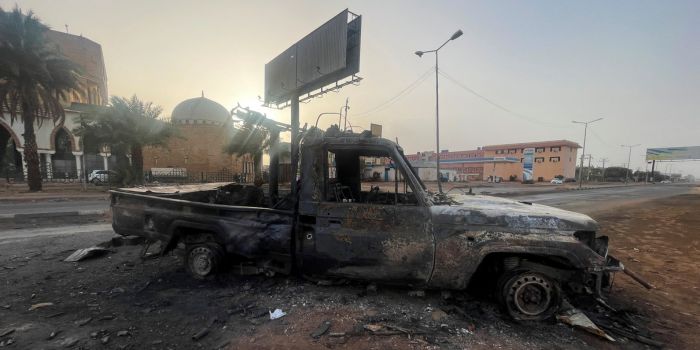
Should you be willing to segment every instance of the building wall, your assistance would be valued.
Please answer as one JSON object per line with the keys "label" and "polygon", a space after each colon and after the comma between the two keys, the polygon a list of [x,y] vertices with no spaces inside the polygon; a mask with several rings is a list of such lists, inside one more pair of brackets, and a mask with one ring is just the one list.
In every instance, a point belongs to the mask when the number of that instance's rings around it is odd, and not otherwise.
{"label": "building wall", "polygon": [[[81,157],[83,154],[80,137],[74,134],[73,131],[79,125],[73,121],[80,115],[79,111],[71,109],[65,109],[65,122],[61,125],[54,124],[52,120],[45,120],[41,123],[35,123],[34,129],[36,134],[37,152],[39,154],[40,166],[42,170],[42,176],[49,178],[53,177],[53,170],[57,165],[54,156],[56,153],[56,135],[61,128],[67,133],[70,144],[69,152],[76,158],[70,160],[72,169],[70,171],[71,177],[78,176],[83,172],[83,168]],[[23,172],[26,177],[26,164],[24,154],[24,125],[20,116],[12,123],[9,113],[3,113],[0,117],[0,127],[5,132],[10,133],[10,139],[14,142],[16,150],[22,159]]]}
{"label": "building wall", "polygon": [[[520,163],[515,163],[515,165],[497,165],[495,174],[507,180],[510,175],[517,175],[519,180],[522,180],[522,174],[523,150],[526,148],[535,148],[533,171],[533,177],[536,182],[541,178],[542,181],[549,181],[558,175],[562,175],[566,178],[573,178],[575,175],[577,151],[579,145],[573,142],[564,140],[550,141],[502,145],[484,146],[483,149],[486,157],[512,157],[520,159]],[[488,170],[484,174],[490,174]]]}
{"label": "building wall", "polygon": [[223,171],[228,171],[235,174],[248,175],[251,179],[254,172],[254,163],[250,156],[237,157],[229,155],[223,151],[224,147],[229,141],[232,134],[232,125],[201,124],[176,124],[183,138],[175,137],[171,138],[165,147],[148,147],[144,149],[144,170],[147,171],[152,168],[186,168],[189,176],[196,176],[196,174]]}
{"label": "building wall", "polygon": [[[456,152],[442,151],[440,155],[441,163],[441,169],[455,170],[459,181],[485,180],[496,175],[507,181],[513,174],[518,181],[522,180],[523,149],[528,148],[535,148],[535,162],[533,166],[533,175],[536,182],[540,178],[544,181],[549,181],[557,175],[562,175],[566,178],[573,178],[575,175],[578,144],[567,140],[550,141],[497,145],[485,146],[475,150],[455,151]],[[436,161],[435,151],[428,151],[405,155],[411,161]]]}
{"label": "building wall", "polygon": [[[69,92],[66,100],[62,102],[65,112],[65,122],[61,125],[56,125],[50,120],[45,120],[41,123],[36,123],[34,127],[38,151],[42,168],[43,176],[49,178],[53,176],[51,169],[58,168],[54,156],[56,152],[55,136],[60,129],[65,130],[70,140],[70,151],[75,158],[70,160],[71,165],[75,167],[73,176],[80,176],[85,168],[80,157],[83,153],[80,138],[72,132],[79,125],[74,121],[85,108],[85,104],[96,105],[106,105],[108,98],[106,71],[101,46],[93,41],[83,37],[50,30],[46,32],[46,39],[67,58],[76,64],[80,69],[78,82],[82,92],[74,91]],[[20,115],[13,123],[8,113],[3,112],[0,116],[0,128],[4,129],[9,132],[22,159],[25,175],[26,173],[26,165],[23,154],[24,144],[24,125]]]}
{"label": "building wall", "polygon": [[47,39],[65,56],[80,67],[80,76],[79,81],[83,92],[81,93],[74,91],[69,94],[69,100],[65,101],[67,105],[73,102],[98,105],[106,105],[108,101],[107,76],[101,45],[85,37],[51,30],[46,33]]}
{"label": "building wall", "polygon": [[[484,175],[484,165],[483,161],[484,153],[482,150],[466,150],[452,152],[446,151],[442,151],[440,155],[441,163],[441,170],[449,170],[451,182],[456,176],[459,181],[473,181],[482,180]],[[425,152],[419,152],[415,154],[405,155],[409,161],[417,161],[432,162],[436,161],[436,153],[433,151],[427,151]],[[434,173],[430,176],[435,179],[437,178]],[[431,181],[428,178],[423,180]]]}

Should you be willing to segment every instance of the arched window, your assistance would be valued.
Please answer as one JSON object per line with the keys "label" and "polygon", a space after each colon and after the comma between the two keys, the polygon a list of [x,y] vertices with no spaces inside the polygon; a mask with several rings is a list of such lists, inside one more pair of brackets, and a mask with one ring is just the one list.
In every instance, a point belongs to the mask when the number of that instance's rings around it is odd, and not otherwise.
{"label": "arched window", "polygon": [[54,148],[56,152],[54,157],[58,159],[72,159],[73,157],[72,150],[73,152],[72,138],[65,129],[61,128],[56,133],[54,143]]}

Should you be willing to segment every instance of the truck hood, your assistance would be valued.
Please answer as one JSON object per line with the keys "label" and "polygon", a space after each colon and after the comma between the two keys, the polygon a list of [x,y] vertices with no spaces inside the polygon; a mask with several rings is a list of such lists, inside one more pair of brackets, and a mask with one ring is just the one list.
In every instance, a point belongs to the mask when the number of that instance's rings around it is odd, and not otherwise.
{"label": "truck hood", "polygon": [[459,195],[451,197],[456,203],[449,205],[436,205],[431,207],[433,223],[439,225],[446,225],[467,226],[464,228],[487,230],[491,227],[500,231],[518,233],[557,232],[563,234],[572,234],[576,231],[596,231],[598,225],[593,219],[586,215],[543,205],[490,196],[476,195]]}

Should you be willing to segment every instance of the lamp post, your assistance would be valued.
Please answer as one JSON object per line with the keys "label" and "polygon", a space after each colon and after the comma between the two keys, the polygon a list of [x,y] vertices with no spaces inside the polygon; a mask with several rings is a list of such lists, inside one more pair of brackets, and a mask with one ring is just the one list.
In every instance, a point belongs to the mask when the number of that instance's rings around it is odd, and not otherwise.
{"label": "lamp post", "polygon": [[579,179],[579,188],[580,190],[582,186],[583,174],[583,167],[586,144],[587,130],[588,124],[594,123],[594,122],[602,120],[604,118],[599,118],[597,119],[584,122],[578,121],[572,121],[572,123],[580,124],[584,124],[584,139],[582,153],[580,162]]}
{"label": "lamp post", "polygon": [[439,67],[438,54],[439,50],[443,47],[450,41],[454,40],[458,38],[463,34],[462,30],[458,30],[446,41],[436,49],[427,51],[416,51],[415,54],[420,57],[426,53],[435,53],[435,80],[436,84],[435,88],[436,94],[436,165],[438,185],[438,189],[439,193],[442,193],[441,177],[440,168],[440,153],[439,130]]}
{"label": "lamp post", "polygon": [[640,144],[636,144],[634,145],[621,145],[621,147],[625,147],[629,148],[628,159],[626,173],[626,179],[625,181],[627,186],[629,183],[629,174],[631,166],[630,164],[631,162],[631,154],[632,148],[639,146],[640,146]]}

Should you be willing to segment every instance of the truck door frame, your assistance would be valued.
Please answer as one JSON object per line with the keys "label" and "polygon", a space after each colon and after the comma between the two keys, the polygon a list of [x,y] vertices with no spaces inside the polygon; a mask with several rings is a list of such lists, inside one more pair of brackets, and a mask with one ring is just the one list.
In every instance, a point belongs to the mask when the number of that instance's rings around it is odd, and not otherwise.
{"label": "truck door frame", "polygon": [[[315,173],[321,193],[317,201],[301,201],[300,206],[300,222],[297,239],[299,259],[303,271],[307,273],[400,283],[419,286],[427,284],[432,273],[435,250],[435,240],[432,232],[429,205],[423,195],[422,186],[413,178],[414,172],[408,166],[396,147],[385,145],[363,145],[333,144],[325,144],[317,149],[316,162],[320,157],[323,171]],[[369,153],[380,151],[393,159],[396,167],[412,190],[416,201],[416,205],[336,202],[326,201],[328,193],[328,153],[341,150],[358,151],[358,162],[363,150]]]}

